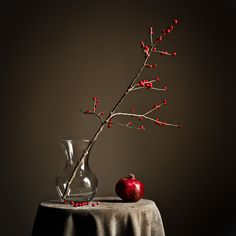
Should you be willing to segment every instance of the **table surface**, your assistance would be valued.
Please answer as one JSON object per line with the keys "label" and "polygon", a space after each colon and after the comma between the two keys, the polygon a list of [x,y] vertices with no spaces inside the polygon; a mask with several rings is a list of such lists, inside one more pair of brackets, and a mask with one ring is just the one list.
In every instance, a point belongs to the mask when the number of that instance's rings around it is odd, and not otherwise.
{"label": "table surface", "polygon": [[[156,205],[152,200],[142,199],[137,202],[124,202],[116,197],[97,197],[87,206],[75,207],[69,204],[65,204],[55,200],[45,201],[40,203],[35,220],[32,233],[32,236],[45,235],[59,235],[70,236],[74,235],[99,236],[158,236],[163,236],[165,235],[162,221],[160,213]],[[96,206],[91,206],[93,202]],[[99,205],[95,204],[99,201]]]}

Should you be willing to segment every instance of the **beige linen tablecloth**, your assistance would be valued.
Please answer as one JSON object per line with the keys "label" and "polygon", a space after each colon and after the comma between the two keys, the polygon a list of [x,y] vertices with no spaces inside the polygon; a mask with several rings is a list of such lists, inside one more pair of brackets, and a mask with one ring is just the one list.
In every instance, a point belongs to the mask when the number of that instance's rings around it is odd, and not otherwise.
{"label": "beige linen tablecloth", "polygon": [[152,200],[142,199],[140,201],[133,203],[127,203],[113,197],[107,197],[105,198],[96,198],[92,201],[96,202],[99,201],[99,205],[92,206],[92,205],[80,207],[73,207],[72,205],[60,203],[59,201],[47,201],[43,202],[39,205],[33,227],[32,236],[48,236],[46,235],[55,236],[72,236],[76,235],[81,236],[164,236],[164,229],[160,213],[156,205]]}

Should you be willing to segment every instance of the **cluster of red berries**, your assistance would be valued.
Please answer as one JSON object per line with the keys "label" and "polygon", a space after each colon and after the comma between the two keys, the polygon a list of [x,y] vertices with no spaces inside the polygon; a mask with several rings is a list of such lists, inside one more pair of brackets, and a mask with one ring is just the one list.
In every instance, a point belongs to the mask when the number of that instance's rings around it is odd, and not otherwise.
{"label": "cluster of red berries", "polygon": [[[94,114],[95,113],[97,108],[99,108],[99,104],[100,100],[99,100],[95,97],[94,97],[91,99],[95,102],[94,103],[93,111],[89,110],[87,110],[83,113],[90,114]],[[104,115],[104,112],[101,112],[97,115],[102,116]]]}
{"label": "cluster of red berries", "polygon": [[90,206],[95,207],[95,206],[100,204],[100,202],[95,202],[97,203],[91,202],[77,202],[71,201],[67,202],[65,199],[63,202],[65,204],[69,204],[75,207],[89,206],[90,204]]}
{"label": "cluster of red berries", "polygon": [[140,83],[136,84],[141,87],[152,88],[153,87],[153,83],[148,81],[149,80],[142,80],[138,82]]}
{"label": "cluster of red berries", "polygon": [[173,21],[173,25],[174,24],[173,26],[172,24],[167,27],[167,28],[162,30],[162,34],[156,39],[157,42],[162,41],[163,36],[166,36],[168,34],[174,29],[174,25],[178,25],[177,24],[180,22],[176,19],[174,19]]}
{"label": "cluster of red berries", "polygon": [[150,50],[149,46],[145,45],[143,41],[141,41],[140,44],[141,48],[145,49],[144,50],[145,55],[148,57],[150,57],[150,55],[149,50]]}
{"label": "cluster of red berries", "polygon": [[157,64],[146,64],[145,66],[148,68],[155,68],[153,69],[157,68]]}
{"label": "cluster of red berries", "polygon": [[94,109],[93,107],[94,113],[99,106],[99,103],[100,101],[95,97],[92,98],[94,102]]}
{"label": "cluster of red berries", "polygon": [[[165,30],[164,28],[161,32],[163,33],[156,39],[156,42],[158,42],[162,41],[163,37],[170,33],[174,28],[174,25],[177,25],[179,23],[177,19],[174,19],[173,22],[173,24],[170,24]],[[142,40],[140,43],[141,48],[143,48],[145,55],[145,56],[149,58],[150,56],[150,47],[146,45],[145,44]],[[160,55],[170,55],[175,56],[177,55],[176,52],[170,53],[166,52],[168,51],[166,51],[160,52]],[[153,27],[149,27],[149,34],[152,38],[153,33],[154,35]],[[151,64],[147,64],[146,67],[151,68],[156,68],[157,66],[156,64],[152,65]],[[157,52],[157,48],[155,46],[152,50],[153,52]]]}

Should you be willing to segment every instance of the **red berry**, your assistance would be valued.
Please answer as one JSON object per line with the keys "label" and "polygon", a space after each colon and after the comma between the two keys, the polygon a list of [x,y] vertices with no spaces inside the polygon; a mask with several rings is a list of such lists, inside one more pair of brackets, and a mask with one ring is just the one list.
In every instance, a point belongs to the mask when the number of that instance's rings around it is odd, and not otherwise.
{"label": "red berry", "polygon": [[100,115],[103,116],[104,114],[104,112],[101,112]]}
{"label": "red berry", "polygon": [[155,122],[156,124],[161,123],[159,121],[159,117],[158,119],[157,117]]}
{"label": "red berry", "polygon": [[146,85],[146,88],[152,88],[153,86],[152,82],[147,82],[149,83],[146,83],[145,87]]}
{"label": "red berry", "polygon": [[173,22],[175,25],[179,23],[177,19],[173,19]]}
{"label": "red berry", "polygon": [[111,128],[112,126],[112,124],[110,123],[108,123],[108,128]]}
{"label": "red berry", "polygon": [[139,128],[140,130],[144,130],[145,129],[143,125],[142,124]]}
{"label": "red berry", "polygon": [[153,52],[157,52],[155,51],[157,50],[155,46],[153,49]]}
{"label": "red berry", "polygon": [[143,119],[143,117],[139,117],[139,120],[142,121]]}
{"label": "red berry", "polygon": [[165,105],[167,104],[167,100],[165,98],[163,101],[164,106]]}
{"label": "red berry", "polygon": [[95,97],[92,98],[94,102],[95,101],[98,99]]}
{"label": "red berry", "polygon": [[95,205],[96,204],[92,203],[92,206],[95,207]]}
{"label": "red berry", "polygon": [[157,68],[157,64],[154,64],[153,67],[156,68]]}
{"label": "red berry", "polygon": [[142,48],[145,48],[145,45],[143,41],[141,41],[140,44]]}
{"label": "red berry", "polygon": [[155,80],[156,80],[157,82],[161,79],[157,76]]}
{"label": "red berry", "polygon": [[132,122],[128,122],[127,126],[128,124],[128,126],[132,125]]}
{"label": "red berry", "polygon": [[174,52],[173,51],[172,56],[176,56],[177,54],[178,53]]}
{"label": "red berry", "polygon": [[169,33],[172,31],[169,29],[167,29],[166,32]]}
{"label": "red berry", "polygon": [[73,205],[75,204],[74,201],[70,201],[70,204]]}
{"label": "red berry", "polygon": [[139,86],[144,87],[145,86],[144,81],[140,81],[139,84]]}
{"label": "red berry", "polygon": [[167,86],[164,86],[163,89],[166,90],[167,90]]}

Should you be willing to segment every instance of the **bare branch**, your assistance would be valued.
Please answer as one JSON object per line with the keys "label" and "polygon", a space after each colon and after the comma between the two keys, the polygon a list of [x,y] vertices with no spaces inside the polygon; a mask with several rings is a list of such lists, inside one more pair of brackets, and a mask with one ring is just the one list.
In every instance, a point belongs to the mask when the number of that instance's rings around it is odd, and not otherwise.
{"label": "bare branch", "polygon": [[[159,121],[159,119],[155,119],[146,115],[142,114],[125,113],[121,112],[116,112],[118,113],[114,113],[112,117],[114,118],[116,116],[122,116],[137,117],[152,121],[153,122],[154,122],[158,125],[163,126],[167,126],[180,127],[180,125],[178,124],[174,124],[168,123],[165,121]],[[123,125],[117,122],[120,126],[126,126],[124,125]],[[150,112],[155,110],[151,109],[153,110],[150,110]],[[115,123],[114,121],[111,123]]]}
{"label": "bare branch", "polygon": [[132,91],[143,89],[147,89],[159,91],[166,91],[166,89],[164,88],[158,88],[152,87],[148,88],[144,87],[138,87],[131,90]]}
{"label": "bare branch", "polygon": [[129,125],[129,123],[125,124],[123,124],[119,122],[113,121],[112,123],[117,125],[123,127],[134,129],[139,129],[139,127],[137,127]]}

